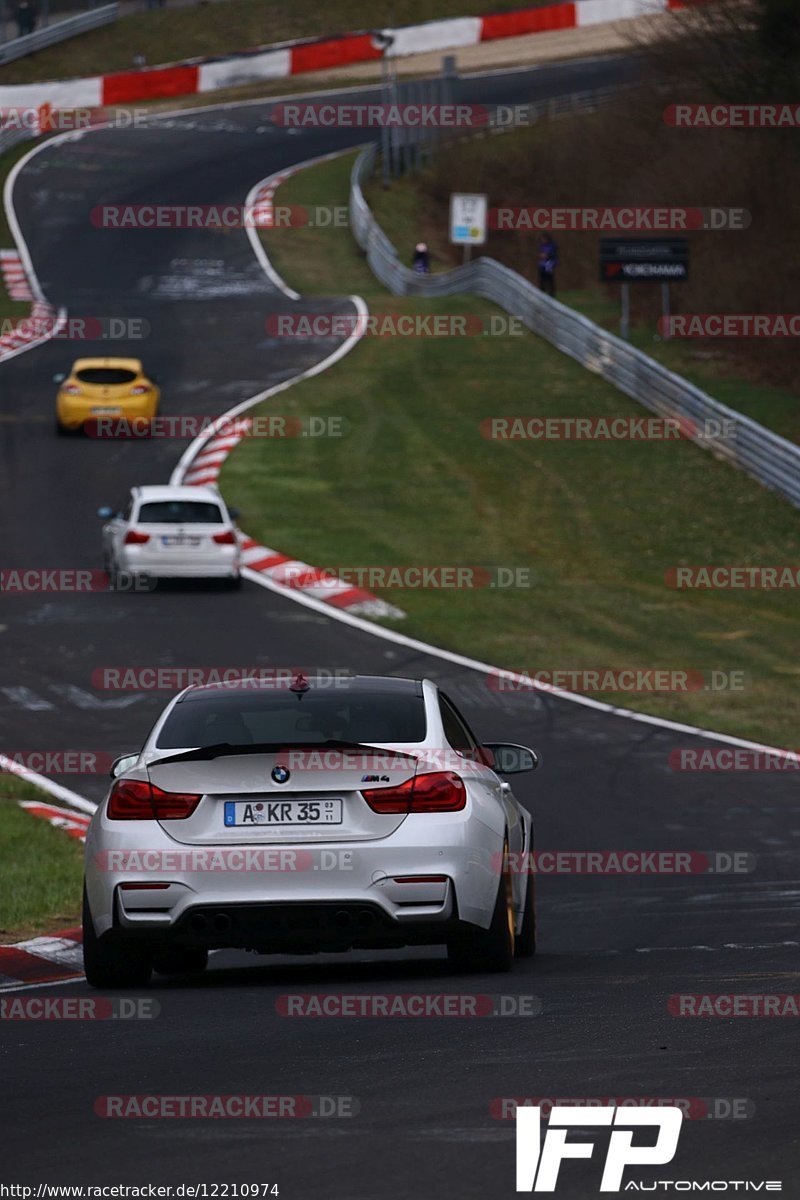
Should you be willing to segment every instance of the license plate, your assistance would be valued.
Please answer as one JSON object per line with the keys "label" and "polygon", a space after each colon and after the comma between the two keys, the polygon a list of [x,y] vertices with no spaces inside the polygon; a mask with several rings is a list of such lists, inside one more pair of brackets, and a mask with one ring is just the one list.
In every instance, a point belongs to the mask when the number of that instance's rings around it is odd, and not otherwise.
{"label": "license plate", "polygon": [[122,410],[119,408],[106,407],[92,407],[90,410],[91,415],[121,416]]}
{"label": "license plate", "polygon": [[166,547],[195,547],[199,546],[201,541],[200,537],[183,535],[162,535],[161,540],[162,544]]}
{"label": "license plate", "polygon": [[226,827],[335,825],[342,823],[342,799],[323,799],[293,800],[281,799],[277,800],[241,801],[226,801],[224,807],[224,822]]}

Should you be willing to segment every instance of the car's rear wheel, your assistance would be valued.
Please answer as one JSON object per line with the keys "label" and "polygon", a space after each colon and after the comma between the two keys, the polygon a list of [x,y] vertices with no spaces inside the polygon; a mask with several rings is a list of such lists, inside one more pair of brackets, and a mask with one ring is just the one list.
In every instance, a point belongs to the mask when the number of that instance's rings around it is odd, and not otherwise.
{"label": "car's rear wheel", "polygon": [[152,950],[148,945],[138,939],[116,935],[113,939],[107,938],[99,939],[96,933],[84,886],[83,903],[83,951],[84,971],[88,983],[95,988],[116,988],[145,986],[149,981],[152,970]]}
{"label": "car's rear wheel", "polygon": [[155,953],[153,967],[156,973],[163,975],[183,975],[200,974],[206,969],[208,962],[208,950],[200,947],[169,947]]}
{"label": "car's rear wheel", "polygon": [[503,867],[489,929],[477,929],[461,932],[448,942],[448,958],[453,967],[458,970],[500,973],[512,970],[515,952],[515,918],[511,872],[509,863],[508,844],[504,842],[503,853]]}
{"label": "car's rear wheel", "polygon": [[520,932],[516,939],[515,946],[515,953],[517,958],[529,958],[535,956],[536,950],[536,911],[535,876],[531,873],[528,878],[522,924]]}

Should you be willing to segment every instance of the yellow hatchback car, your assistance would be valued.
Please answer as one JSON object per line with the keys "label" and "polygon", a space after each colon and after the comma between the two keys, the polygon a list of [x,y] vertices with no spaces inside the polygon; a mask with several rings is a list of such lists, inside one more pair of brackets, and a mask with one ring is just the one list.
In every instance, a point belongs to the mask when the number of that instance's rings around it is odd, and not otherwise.
{"label": "yellow hatchback car", "polygon": [[101,358],[85,358],[76,360],[68,376],[56,375],[53,381],[59,383],[56,406],[56,426],[59,434],[80,430],[89,422],[101,417],[115,417],[135,424],[153,419],[157,412],[161,393],[154,380],[144,374],[141,361],[135,358]]}

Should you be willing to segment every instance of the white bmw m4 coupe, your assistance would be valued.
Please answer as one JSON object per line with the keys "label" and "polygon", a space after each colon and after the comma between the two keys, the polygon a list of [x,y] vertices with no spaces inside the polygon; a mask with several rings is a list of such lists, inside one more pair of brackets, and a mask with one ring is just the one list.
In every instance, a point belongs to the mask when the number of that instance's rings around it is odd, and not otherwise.
{"label": "white bmw m4 coupe", "polygon": [[146,984],[152,972],[175,974],[203,971],[211,949],[238,948],[264,955],[443,944],[457,969],[507,972],[515,958],[535,953],[534,876],[516,864],[532,861],[532,822],[503,777],[537,766],[535,751],[510,743],[480,744],[450,699],[430,680],[356,676],[309,677],[287,674],[286,679],[191,687],[170,700],[140,752],[123,756],[113,765],[111,790],[93,817],[86,840],[83,942],[86,977],[97,988]]}

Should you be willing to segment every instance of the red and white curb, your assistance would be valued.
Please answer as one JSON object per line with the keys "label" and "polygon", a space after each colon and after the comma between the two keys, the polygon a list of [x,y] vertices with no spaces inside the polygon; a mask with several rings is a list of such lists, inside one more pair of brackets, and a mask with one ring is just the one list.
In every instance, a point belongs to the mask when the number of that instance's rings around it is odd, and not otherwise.
{"label": "red and white curb", "polygon": [[14,991],[32,984],[54,983],[83,977],[82,946],[82,932],[80,928],[62,931],[52,936],[43,936],[7,946],[0,946],[0,992]]}
{"label": "red and white curb", "polygon": [[242,540],[243,566],[267,577],[274,583],[290,590],[300,591],[306,596],[354,614],[375,618],[389,618],[400,619],[406,615],[403,611],[367,591],[339,578],[324,568],[317,568],[274,550],[268,548],[245,536]]}
{"label": "red and white curb", "polygon": [[235,422],[235,431],[212,436],[197,452],[183,476],[182,483],[189,486],[216,486],[221,468],[228,455],[249,431],[252,425],[250,420],[246,419]]}
{"label": "red and white curb", "polygon": [[86,833],[91,819],[90,815],[49,804],[44,801],[19,801],[19,806],[32,815],[47,821],[51,826],[61,829],[70,836],[81,842],[85,841]]}
{"label": "red and white curb", "polygon": [[272,176],[256,187],[255,192],[250,194],[246,218],[259,228],[274,228],[274,194],[284,181],[297,172],[291,168]]}
{"label": "red and white curb", "polygon": [[51,106],[56,109],[95,108],[144,100],[208,93],[216,90],[380,59],[461,48],[492,40],[578,28],[687,8],[708,0],[559,0],[543,6],[522,8],[481,16],[452,18],[389,29],[356,31],[315,39],[263,46],[228,57],[192,59],[139,70],[90,77],[0,87],[0,108]]}
{"label": "red and white curb", "polygon": [[0,360],[15,355],[21,351],[54,337],[64,323],[64,313],[60,314],[47,302],[36,299],[20,255],[16,250],[0,250],[0,269],[5,287],[11,299],[17,301],[31,301],[31,310],[29,316],[20,318],[16,324],[0,333]]}
{"label": "red and white curb", "polygon": [[19,254],[16,250],[0,250],[0,270],[2,270],[3,281],[9,296],[12,300],[33,301],[34,297]]}
{"label": "red and white curb", "polygon": [[0,335],[0,360],[20,350],[50,339],[57,333],[59,326],[59,318],[54,308],[45,302],[36,301],[32,306],[30,316],[23,318],[13,327]]}

